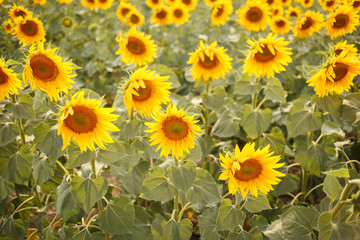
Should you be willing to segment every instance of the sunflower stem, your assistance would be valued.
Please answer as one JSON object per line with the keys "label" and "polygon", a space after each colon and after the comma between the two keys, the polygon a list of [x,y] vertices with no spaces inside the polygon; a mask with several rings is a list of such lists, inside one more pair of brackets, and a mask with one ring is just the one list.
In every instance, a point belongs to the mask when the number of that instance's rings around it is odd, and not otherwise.
{"label": "sunflower stem", "polygon": [[70,173],[68,171],[62,164],[59,160],[54,161],[57,163],[55,164],[59,164],[58,165],[64,172],[67,176],[67,178],[68,176],[71,182],[72,179]]}
{"label": "sunflower stem", "polygon": [[179,198],[180,190],[178,190],[176,195],[174,199],[174,211],[173,209],[174,213],[174,220],[176,221],[178,218],[179,213],[178,215],[179,202]]}
{"label": "sunflower stem", "polygon": [[[209,111],[204,105],[204,129],[205,135],[209,135]],[[211,82],[207,82],[206,85],[206,92],[208,96],[211,92]]]}
{"label": "sunflower stem", "polygon": [[304,167],[301,167],[302,171],[302,182],[301,191],[303,194],[301,196],[301,201],[305,201],[306,200],[305,195],[307,189],[308,177],[308,171],[303,168]]}
{"label": "sunflower stem", "polygon": [[357,185],[360,187],[360,179],[353,179],[348,182],[344,188],[340,198],[336,205],[335,206],[331,211],[332,219],[333,220],[337,214],[346,202],[345,201],[348,197],[353,187]]}
{"label": "sunflower stem", "polygon": [[[26,141],[25,136],[23,125],[21,119],[22,118],[17,118],[17,123],[19,127],[20,133],[20,134],[22,145],[26,145]],[[15,95],[11,95],[11,102],[15,104],[17,103],[17,99]]]}
{"label": "sunflower stem", "polygon": [[[252,95],[252,110],[256,110],[257,103],[259,92],[257,91],[256,93]],[[258,83],[259,79],[260,78],[256,78],[255,84]]]}

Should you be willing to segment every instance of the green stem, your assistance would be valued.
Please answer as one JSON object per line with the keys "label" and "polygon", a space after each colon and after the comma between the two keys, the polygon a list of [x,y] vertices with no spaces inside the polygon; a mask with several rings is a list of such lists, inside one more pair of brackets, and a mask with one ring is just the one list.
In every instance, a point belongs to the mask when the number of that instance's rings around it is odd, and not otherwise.
{"label": "green stem", "polygon": [[306,170],[302,167],[301,170],[302,168],[302,182],[301,191],[302,195],[301,197],[301,201],[305,201],[306,200],[305,195],[307,189],[308,177],[308,171]]}
{"label": "green stem", "polygon": [[59,164],[58,165],[64,172],[70,180],[71,182],[72,179],[69,172],[68,171],[62,164],[59,160],[54,161],[57,163],[55,164]]}
{"label": "green stem", "polygon": [[305,200],[311,193],[312,192],[318,188],[324,186],[324,183],[322,183],[318,185],[309,190],[306,194],[304,198]]}
{"label": "green stem", "polygon": [[190,202],[188,202],[181,210],[178,215],[177,220],[177,222],[180,222],[183,214],[184,212],[190,204]]}
{"label": "green stem", "polygon": [[[20,117],[19,119],[18,117],[17,121],[18,127],[19,125],[20,134],[22,145],[26,145],[26,141],[25,136],[23,125]],[[11,95],[11,102],[15,104],[17,103],[17,100],[15,95]]]}
{"label": "green stem", "polygon": [[[259,94],[258,90],[256,93],[252,95],[252,110],[256,110],[258,96]],[[257,84],[259,80],[259,78],[256,78],[255,84]]]}
{"label": "green stem", "polygon": [[209,123],[209,115],[208,110],[206,107],[204,110],[204,121],[205,119],[204,124],[204,131],[205,135],[209,135],[208,127]]}
{"label": "green stem", "polygon": [[264,99],[257,105],[256,110],[259,110],[261,106],[262,106],[265,101],[267,101],[267,99],[265,96]]}
{"label": "green stem", "polygon": [[360,187],[360,179],[353,179],[355,180],[350,180],[345,186],[342,193],[340,198],[336,205],[335,206],[331,211],[332,219],[334,219],[337,214],[343,206],[344,204],[345,206],[345,201],[348,197],[353,187],[357,185]]}
{"label": "green stem", "polygon": [[133,113],[134,112],[133,109],[134,108],[132,108],[129,115],[129,119],[131,122],[134,118]]}
{"label": "green stem", "polygon": [[176,195],[174,199],[174,211],[173,209],[174,213],[174,219],[177,220],[178,218],[178,214],[179,216],[178,212],[179,198],[180,190],[178,190]]}

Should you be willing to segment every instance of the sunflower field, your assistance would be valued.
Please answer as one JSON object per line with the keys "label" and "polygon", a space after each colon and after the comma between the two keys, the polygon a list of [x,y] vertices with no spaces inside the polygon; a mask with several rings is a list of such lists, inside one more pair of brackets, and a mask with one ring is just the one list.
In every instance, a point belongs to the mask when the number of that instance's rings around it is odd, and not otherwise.
{"label": "sunflower field", "polygon": [[360,91],[360,0],[22,0],[0,0],[0,161],[0,240],[74,239],[79,240],[283,240],[360,240]]}

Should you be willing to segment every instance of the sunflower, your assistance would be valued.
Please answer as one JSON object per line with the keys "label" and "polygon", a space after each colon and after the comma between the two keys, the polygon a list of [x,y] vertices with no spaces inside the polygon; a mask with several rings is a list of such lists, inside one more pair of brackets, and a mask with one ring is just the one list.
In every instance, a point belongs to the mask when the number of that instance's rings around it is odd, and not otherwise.
{"label": "sunflower", "polygon": [[339,36],[346,36],[344,35],[348,33],[350,34],[354,31],[359,24],[359,18],[357,14],[359,12],[352,10],[354,9],[350,6],[346,5],[342,5],[333,12],[332,12],[328,15],[328,19],[326,23],[327,34],[331,34],[331,38],[335,38]]}
{"label": "sunflower", "polygon": [[276,0],[264,0],[264,2],[266,2],[270,8],[274,7],[276,4],[277,6],[277,4]]}
{"label": "sunflower", "polygon": [[120,131],[114,124],[110,122],[117,120],[118,116],[111,113],[117,109],[113,108],[100,108],[102,100],[92,99],[84,99],[84,91],[79,91],[71,97],[71,101],[67,101],[65,106],[62,109],[61,115],[58,122],[58,135],[62,134],[63,144],[62,151],[68,146],[71,139],[73,137],[80,147],[81,152],[86,151],[88,147],[91,151],[95,151],[95,143],[101,148],[105,149],[104,142],[112,144],[113,140],[108,131]]}
{"label": "sunflower", "polygon": [[146,0],[146,5],[149,7],[154,9],[163,5],[163,0]]}
{"label": "sunflower", "polygon": [[155,76],[155,71],[146,70],[146,65],[145,67],[138,69],[134,72],[129,80],[125,85],[124,102],[128,110],[129,116],[131,113],[134,107],[141,115],[146,117],[150,117],[152,111],[161,109],[161,104],[170,102],[170,95],[171,83],[166,81],[169,79],[169,76],[164,77],[160,76]]}
{"label": "sunflower", "polygon": [[11,33],[12,33],[12,32],[14,29],[14,24],[12,20],[10,19],[8,19],[4,25],[4,28],[6,32]]}
{"label": "sunflower", "polygon": [[177,0],[179,1],[185,5],[189,12],[195,9],[198,3],[198,0]]}
{"label": "sunflower", "polygon": [[266,194],[273,189],[272,185],[277,185],[281,180],[277,177],[282,177],[286,175],[274,169],[284,166],[284,163],[278,163],[280,156],[272,156],[274,152],[269,152],[270,145],[268,145],[264,148],[255,150],[255,143],[247,143],[241,152],[237,144],[235,147],[235,153],[234,155],[228,152],[226,153],[225,158],[220,152],[220,163],[222,167],[226,169],[219,177],[219,180],[225,180],[229,179],[228,184],[229,193],[234,194],[237,192],[241,193],[243,199],[250,192],[253,196],[257,197],[259,191]]}
{"label": "sunflower", "polygon": [[173,6],[175,4],[179,2],[179,0],[165,0],[165,1],[169,6]]}
{"label": "sunflower", "polygon": [[230,16],[233,12],[233,8],[232,1],[230,0],[218,0],[214,6],[211,12],[211,23],[215,25],[216,26],[224,25],[230,18]]}
{"label": "sunflower", "polygon": [[125,63],[133,63],[138,66],[142,66],[154,61],[153,58],[156,57],[157,47],[153,40],[150,41],[151,35],[146,35],[142,32],[137,32],[135,27],[132,27],[129,31],[125,37],[120,31],[120,37],[116,38],[119,43],[119,48],[116,54],[122,54],[122,61]]}
{"label": "sunflower", "polygon": [[291,48],[286,47],[289,43],[288,41],[284,41],[284,37],[276,39],[277,35],[270,33],[266,39],[261,38],[256,42],[250,40],[246,41],[250,44],[251,49],[248,56],[245,60],[244,68],[244,72],[248,73],[249,75],[253,74],[257,77],[264,77],[266,74],[268,78],[274,77],[274,72],[278,73],[286,70],[283,65],[287,66],[292,61],[290,56],[292,53],[290,52]]}
{"label": "sunflower", "polygon": [[320,31],[323,25],[324,18],[323,15],[318,12],[312,11],[307,11],[300,17],[298,17],[295,25],[293,29],[294,36],[298,38],[304,39],[309,37],[313,35],[313,33],[316,33]]}
{"label": "sunflower", "polygon": [[15,19],[15,30],[13,34],[15,35],[15,38],[19,38],[19,43],[25,45],[38,43],[42,41],[46,41],[45,36],[46,34],[44,29],[43,24],[38,18],[35,18],[30,15],[23,18],[19,18]]}
{"label": "sunflower", "polygon": [[282,16],[274,16],[271,20],[270,25],[270,29],[273,33],[278,34],[286,34],[290,31],[290,27],[292,24],[286,17]]}
{"label": "sunflower", "polygon": [[185,114],[183,109],[177,110],[176,104],[172,106],[169,104],[165,113],[156,110],[153,114],[153,118],[156,122],[149,122],[145,123],[150,129],[145,131],[153,134],[150,136],[151,145],[159,144],[156,150],[157,151],[162,147],[160,156],[164,156],[165,158],[169,155],[171,151],[173,157],[178,159],[183,156],[184,151],[189,153],[189,149],[193,149],[195,145],[195,141],[196,135],[199,135],[201,128],[195,124],[199,121],[194,121],[192,116],[188,116]]}
{"label": "sunflower", "polygon": [[156,8],[152,17],[150,21],[151,24],[155,23],[163,25],[167,25],[171,23],[172,21],[172,17],[170,12],[170,8],[164,5],[163,5]]}
{"label": "sunflower", "polygon": [[355,11],[356,11],[360,10],[360,0],[353,0],[351,4],[351,5]]}
{"label": "sunflower", "polygon": [[339,55],[334,55],[326,65],[317,73],[310,78],[307,82],[309,86],[313,86],[316,93],[319,97],[323,97],[328,94],[332,95],[335,94],[340,95],[344,91],[348,91],[353,84],[353,78],[360,74],[360,62],[357,56],[348,55],[346,51],[342,51]]}
{"label": "sunflower", "polygon": [[285,16],[288,18],[294,17],[296,18],[300,16],[302,11],[301,12],[301,8],[299,6],[293,7],[290,6],[286,12],[285,11]]}
{"label": "sunflower", "polygon": [[175,24],[181,25],[188,21],[190,17],[189,13],[187,9],[183,4],[177,3],[172,6],[171,11],[172,19]]}
{"label": "sunflower", "polygon": [[0,61],[0,101],[4,100],[6,96],[7,98],[11,97],[8,95],[13,94],[19,94],[19,93],[18,89],[22,89],[22,85],[21,80],[18,79],[16,74],[15,73],[14,74],[12,69],[6,68],[5,63],[1,58]]}
{"label": "sunflower", "polygon": [[120,2],[120,3],[116,12],[116,14],[118,18],[121,22],[125,22],[127,21],[127,17],[128,13],[136,9],[134,6],[128,3],[124,2]]}
{"label": "sunflower", "polygon": [[72,89],[71,83],[76,83],[71,79],[77,75],[76,74],[72,74],[73,70],[73,66],[71,62],[64,62],[62,58],[56,54],[57,49],[44,49],[44,43],[42,42],[37,45],[33,45],[30,47],[29,54],[27,58],[26,65],[23,72],[23,78],[24,82],[29,81],[31,87],[35,90],[39,88],[47,93],[51,101],[53,100],[57,101],[60,91],[67,93],[68,89]]}
{"label": "sunflower", "polygon": [[241,24],[241,26],[247,30],[252,31],[256,31],[265,30],[268,22],[269,20],[269,8],[266,4],[265,6],[262,1],[258,0],[253,0],[255,1],[247,1],[244,7],[240,8],[236,12],[239,16],[240,17],[236,20]]}
{"label": "sunflower", "polygon": [[196,80],[203,80],[206,82],[210,80],[218,79],[220,77],[225,78],[225,73],[229,72],[232,68],[231,61],[234,59],[230,57],[225,53],[227,51],[224,47],[216,48],[217,42],[213,42],[210,46],[206,47],[201,39],[200,46],[196,52],[189,53],[190,57],[187,63],[192,65],[191,69],[190,69],[192,77]]}
{"label": "sunflower", "polygon": [[68,17],[65,17],[63,20],[63,26],[67,28],[71,27],[72,25],[72,19]]}
{"label": "sunflower", "polygon": [[57,0],[58,3],[63,4],[68,4],[72,2],[74,0]]}
{"label": "sunflower", "polygon": [[45,0],[33,0],[33,3],[37,5],[45,5],[47,1]]}
{"label": "sunflower", "polygon": [[113,3],[114,0],[97,0],[97,7],[98,7],[105,10],[111,7]]}
{"label": "sunflower", "polygon": [[278,5],[282,6],[283,7],[287,7],[291,6],[292,0],[277,0],[276,3]]}
{"label": "sunflower", "polygon": [[33,13],[30,11],[21,6],[18,6],[14,3],[12,7],[9,11],[8,13],[10,17],[14,20],[20,17],[24,18],[24,17],[28,16],[32,16]]}
{"label": "sunflower", "polygon": [[346,53],[346,55],[357,56],[357,47],[356,49],[355,44],[349,44],[348,46],[346,39],[345,41],[337,43],[333,50],[336,55],[340,55],[344,50]]}
{"label": "sunflower", "polygon": [[134,8],[127,14],[127,21],[130,26],[141,26],[143,23],[145,19],[143,15]]}
{"label": "sunflower", "polygon": [[282,6],[280,5],[276,5],[272,8],[271,13],[272,17],[277,16],[283,16],[284,14],[284,10]]}
{"label": "sunflower", "polygon": [[302,6],[302,7],[307,8],[308,8],[312,7],[314,0],[301,0],[301,2],[300,2]]}
{"label": "sunflower", "polygon": [[204,0],[205,4],[210,5],[208,6],[213,6],[220,0]]}
{"label": "sunflower", "polygon": [[336,0],[326,0],[322,1],[321,5],[323,9],[323,10],[332,12],[336,6]]}
{"label": "sunflower", "polygon": [[97,9],[98,8],[96,3],[95,0],[81,0],[81,2],[82,6],[83,6],[91,10]]}

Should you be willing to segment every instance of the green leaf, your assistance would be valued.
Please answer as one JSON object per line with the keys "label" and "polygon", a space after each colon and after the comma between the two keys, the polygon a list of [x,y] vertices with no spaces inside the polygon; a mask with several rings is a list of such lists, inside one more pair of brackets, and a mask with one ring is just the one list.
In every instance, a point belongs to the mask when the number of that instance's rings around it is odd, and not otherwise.
{"label": "green leaf", "polygon": [[36,113],[32,106],[32,102],[31,104],[24,102],[19,102],[17,103],[9,103],[5,105],[5,107],[9,112],[13,113],[15,117],[23,119],[35,119],[36,115]]}
{"label": "green leaf", "polygon": [[257,227],[262,233],[269,225],[268,220],[263,216],[261,215],[253,215],[250,220],[250,224],[252,228],[253,228]]}
{"label": "green leaf", "polygon": [[195,163],[196,164],[200,162],[203,158],[202,157],[202,150],[200,144],[198,140],[195,140],[195,145],[193,149],[191,149],[189,153],[185,153],[185,154],[182,161],[184,162],[191,161]]}
{"label": "green leaf", "polygon": [[272,116],[272,112],[271,110],[267,108],[263,110],[251,110],[251,109],[250,105],[244,105],[242,111],[242,124],[245,131],[250,138],[255,139],[257,138],[266,131],[269,126],[271,122]]}
{"label": "green leaf", "polygon": [[164,201],[168,201],[174,197],[176,195],[177,191],[175,187],[170,183],[169,184],[168,178],[165,177],[165,173],[163,169],[160,167],[155,167],[152,171],[148,173],[144,181],[141,189],[140,198],[144,198],[148,200]]}
{"label": "green leaf", "polygon": [[247,95],[251,95],[261,90],[261,85],[258,83],[256,83],[254,77],[252,80],[252,77],[247,74],[243,74],[242,78],[238,81],[236,82],[235,87],[234,94]]}
{"label": "green leaf", "polygon": [[158,152],[156,152],[156,148],[155,148],[149,144],[149,142],[143,137],[136,137],[133,143],[131,144],[134,145],[137,149],[141,149],[144,153],[143,154],[144,157],[149,158],[160,158],[160,153]]}
{"label": "green leaf", "polygon": [[21,147],[18,152],[11,157],[8,162],[7,167],[7,172],[5,173],[8,178],[8,180],[17,184],[27,184],[31,176],[32,169],[31,168],[33,156],[33,154],[30,147],[28,146],[21,146]]}
{"label": "green leaf", "polygon": [[78,145],[75,141],[72,141],[69,147],[68,148],[68,153],[69,157],[68,160],[69,160],[66,166],[68,168],[73,168],[79,166],[80,166],[89,162],[95,157],[95,152],[92,151],[88,149],[88,150],[81,153],[81,151]]}
{"label": "green leaf", "polygon": [[231,230],[235,227],[242,224],[245,219],[245,213],[238,209],[233,206],[230,199],[225,199],[223,200],[222,200],[218,215],[216,221],[216,228],[214,228],[218,231]]}
{"label": "green leaf", "polygon": [[79,214],[79,213],[83,211],[78,207],[76,205],[76,201],[74,197],[71,193],[72,188],[70,183],[66,181],[66,177],[65,175],[61,183],[57,188],[56,209],[57,214],[61,215],[64,220],[66,220],[70,218]]}
{"label": "green leaf", "polygon": [[22,219],[16,219],[16,220],[11,217],[12,218],[5,219],[2,225],[2,229],[5,233],[5,236],[10,237],[10,239],[15,240],[24,240],[25,237],[28,224],[27,222],[26,222]]}
{"label": "green leaf", "polygon": [[56,168],[56,164],[48,159],[45,155],[41,155],[35,158],[34,157],[33,166],[33,173],[36,185],[42,185],[42,184],[53,176],[54,176],[54,171]]}
{"label": "green leaf", "polygon": [[[64,152],[63,150],[62,152],[63,141],[61,135],[57,135],[57,129],[49,129],[49,130],[43,137],[40,141],[38,139],[37,142],[36,147],[40,150],[52,161],[54,161],[58,159]],[[40,125],[41,127],[39,128],[44,129],[44,125]]]}
{"label": "green leaf", "polygon": [[172,83],[171,87],[174,89],[177,88],[179,88],[181,85],[175,72],[171,69],[165,65],[161,64],[152,64],[146,69],[155,71],[158,75],[163,76],[169,76],[169,77],[168,81]]}
{"label": "green leaf", "polygon": [[2,146],[6,145],[11,142],[18,136],[19,136],[20,132],[19,128],[17,124],[10,123],[6,123],[4,124],[0,124],[0,146]]}
{"label": "green leaf", "polygon": [[211,93],[210,94],[204,93],[201,94],[202,99],[202,103],[203,103],[205,107],[218,113],[223,106],[224,105],[224,101],[227,95],[225,89],[221,86],[222,87],[218,87]]}
{"label": "green leaf", "polygon": [[353,93],[346,95],[343,101],[343,107],[341,113],[341,119],[351,124],[355,124],[359,122],[360,118],[360,93],[358,92],[354,92],[356,93]]}
{"label": "green leaf", "polygon": [[318,220],[319,232],[319,240],[340,240],[338,239],[355,240],[356,238],[356,232],[355,227],[348,223],[333,223],[332,221],[332,217],[331,213],[327,212],[323,212],[320,216]]}
{"label": "green leaf", "polygon": [[262,145],[264,147],[270,144],[270,150],[275,152],[276,155],[280,155],[284,154],[285,144],[285,139],[283,133],[279,127],[273,127],[270,134],[265,133],[263,138],[260,138],[260,145]]}
{"label": "green leaf", "polygon": [[203,206],[207,206],[212,205],[217,203],[221,200],[218,188],[213,178],[207,170],[203,169],[197,168],[196,172],[197,174],[195,181],[193,185],[190,189],[187,195],[187,199],[193,204]]}
{"label": "green leaf", "polygon": [[282,178],[280,183],[278,185],[274,186],[274,194],[277,196],[286,194],[290,193],[294,191],[298,188],[300,181],[300,177],[294,174],[288,174],[290,173],[286,174],[284,178]]}
{"label": "green leaf", "polygon": [[4,178],[0,177],[0,202],[6,198],[7,198],[7,196],[11,193],[15,186],[14,183],[10,182],[5,180]]}
{"label": "green leaf", "polygon": [[341,106],[343,101],[342,97],[338,95],[330,95],[322,97],[316,96],[318,95],[313,95],[312,99],[315,101],[317,107],[321,110],[325,112],[328,112],[337,117],[340,117],[341,110]]}
{"label": "green leaf", "polygon": [[314,208],[306,207],[292,207],[284,213],[280,215],[280,218],[282,223],[282,227],[284,234],[285,239],[290,239],[288,240],[296,239],[303,240],[312,239],[313,229],[316,225],[319,214]]}
{"label": "green leaf", "polygon": [[104,178],[100,177],[93,179],[90,178],[84,179],[78,176],[77,176],[72,180],[71,184],[72,188],[71,191],[76,201],[82,209],[86,212],[87,212],[94,206],[95,202],[101,199],[105,195],[108,185],[107,181]]}
{"label": "green leaf", "polygon": [[204,210],[200,216],[198,216],[198,222],[200,230],[201,239],[212,240],[220,240],[220,236],[219,234],[215,229],[216,223],[216,219],[220,208],[214,207],[213,208],[209,208]]}
{"label": "green leaf", "polygon": [[322,113],[318,112],[313,113],[311,109],[305,109],[304,101],[303,103],[302,100],[297,100],[299,101],[295,101],[289,113],[286,123],[287,128],[289,136],[290,137],[295,137],[303,134],[309,132],[307,131],[312,131],[320,129],[322,124]]}
{"label": "green leaf", "polygon": [[338,137],[345,137],[345,133],[344,132],[340,127],[340,126],[335,123],[328,120],[325,120],[322,126],[321,130],[321,134],[325,136],[328,135],[334,135]]}
{"label": "green leaf", "polygon": [[156,214],[154,219],[151,225],[151,229],[152,233],[154,239],[161,239],[161,238],[163,235],[163,228],[167,222],[164,218],[164,217],[159,214]]}
{"label": "green leaf", "polygon": [[323,137],[319,143],[312,142],[310,146],[307,146],[307,140],[304,136],[303,138],[299,138],[295,140],[295,158],[300,164],[304,168],[314,174],[320,176],[321,169],[329,162],[329,157],[335,155],[335,146],[331,138],[327,137]]}
{"label": "green leaf", "polygon": [[122,234],[131,233],[135,218],[135,213],[134,206],[126,196],[122,196],[119,198],[115,198],[113,202],[109,203],[104,211],[100,212],[98,217],[96,221],[99,225],[102,230],[114,234]]}
{"label": "green leaf", "polygon": [[137,165],[129,172],[123,176],[120,177],[120,180],[125,189],[133,196],[137,197],[140,193],[142,184],[148,172],[149,166],[149,162],[145,161],[142,161]]}
{"label": "green leaf", "polygon": [[237,135],[240,129],[238,121],[231,117],[229,113],[230,112],[223,112],[219,117],[215,124],[214,125],[211,132],[211,135],[220,137],[225,138],[235,136]]}
{"label": "green leaf", "polygon": [[181,166],[175,167],[170,167],[167,169],[168,175],[171,181],[177,189],[179,189],[185,194],[186,194],[195,181],[196,175],[196,165],[192,162],[190,161]]}
{"label": "green leaf", "polygon": [[339,199],[343,189],[339,182],[338,183],[337,177],[331,175],[327,175],[324,180],[324,185],[323,190],[332,201],[332,202],[338,199]]}
{"label": "green leaf", "polygon": [[263,233],[269,240],[286,240],[284,236],[284,233],[282,227],[282,223],[280,219],[278,219],[270,224]]}
{"label": "green leaf", "polygon": [[348,178],[350,177],[349,170],[346,168],[340,168],[342,169],[331,170],[323,172],[322,173],[324,174],[333,176],[343,178]]}
{"label": "green leaf", "polygon": [[97,156],[97,161],[108,164],[120,161],[124,167],[128,167],[136,165],[140,158],[142,152],[137,149],[136,147],[124,142],[115,140],[115,142],[107,145],[106,149],[100,149]]}
{"label": "green leaf", "polygon": [[120,133],[120,137],[119,139],[123,141],[127,141],[140,135],[141,135],[142,130],[144,127],[144,125],[140,120],[136,119],[131,120],[133,121],[127,120],[122,121],[119,125],[119,129],[121,129]]}
{"label": "green leaf", "polygon": [[268,200],[266,195],[264,193],[260,192],[259,193],[257,197],[256,197],[252,195],[249,195],[246,197],[244,205],[245,209],[251,213],[254,213],[262,211],[267,209],[271,209],[271,207]]}
{"label": "green leaf", "polygon": [[82,231],[78,230],[72,238],[72,240],[105,240],[105,235],[104,233],[100,231],[92,233],[91,231],[90,233],[88,229],[83,229]]}
{"label": "green leaf", "polygon": [[274,79],[269,80],[265,87],[264,92],[266,98],[275,101],[282,102],[286,102],[285,94],[286,94],[284,90],[281,82],[277,79],[273,78]]}
{"label": "green leaf", "polygon": [[182,219],[179,225],[180,235],[180,240],[187,240],[191,238],[193,227],[193,225],[190,219],[186,218],[184,219]]}
{"label": "green leaf", "polygon": [[228,240],[257,240],[256,238],[249,233],[245,231],[241,231],[240,233],[230,233],[227,239]]}

